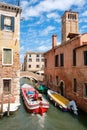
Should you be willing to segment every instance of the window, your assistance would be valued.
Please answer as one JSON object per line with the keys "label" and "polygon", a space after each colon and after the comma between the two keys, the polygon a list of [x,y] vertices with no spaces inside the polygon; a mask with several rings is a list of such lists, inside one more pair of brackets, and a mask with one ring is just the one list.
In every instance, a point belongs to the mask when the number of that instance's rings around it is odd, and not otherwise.
{"label": "window", "polygon": [[60,54],[60,66],[64,66],[64,54],[62,54],[64,53]]}
{"label": "window", "polygon": [[41,69],[44,69],[44,65],[42,65]]}
{"label": "window", "polygon": [[44,75],[44,81],[47,81],[47,75]]}
{"label": "window", "polygon": [[87,99],[87,83],[84,83],[84,97],[86,97]]}
{"label": "window", "polygon": [[37,59],[36,58],[36,62],[39,62],[41,60]]}
{"label": "window", "polygon": [[3,55],[2,61],[4,65],[12,65],[13,61],[13,53],[12,49],[4,48],[3,49],[3,53],[2,57]]}
{"label": "window", "polygon": [[55,83],[56,81],[55,85],[58,85],[58,76],[56,76],[56,80]]}
{"label": "window", "polygon": [[44,62],[44,58],[42,58],[41,61]]}
{"label": "window", "polygon": [[31,54],[29,54],[29,57],[31,57]]}
{"label": "window", "polygon": [[73,66],[76,66],[76,50],[74,48],[73,53]]}
{"label": "window", "polygon": [[31,65],[29,65],[29,68],[31,68]]}
{"label": "window", "polygon": [[32,62],[32,60],[33,59],[29,58],[29,62]]}
{"label": "window", "polygon": [[44,54],[41,54],[41,57],[44,57]]}
{"label": "window", "polygon": [[3,30],[14,31],[14,17],[7,16],[1,15],[1,30]]}
{"label": "window", "polygon": [[72,19],[75,20],[76,19],[76,15],[74,14],[68,14],[68,19]]}
{"label": "window", "polygon": [[47,67],[47,59],[45,59],[45,67]]}
{"label": "window", "polygon": [[37,54],[36,57],[39,57],[39,54]]}
{"label": "window", "polygon": [[50,75],[50,79],[48,80],[50,80],[50,84],[52,84],[52,75]]}
{"label": "window", "polygon": [[77,83],[76,79],[73,79],[73,91],[76,92],[77,92]]}
{"label": "window", "polygon": [[4,79],[3,82],[3,92],[6,94],[11,93],[11,79]]}
{"label": "window", "polygon": [[55,57],[55,67],[58,67],[59,66],[59,62],[58,64],[59,60],[59,56],[57,54]]}
{"label": "window", "polygon": [[87,65],[87,51],[84,51],[84,65]]}
{"label": "window", "polygon": [[36,68],[39,68],[39,65],[36,65]]}

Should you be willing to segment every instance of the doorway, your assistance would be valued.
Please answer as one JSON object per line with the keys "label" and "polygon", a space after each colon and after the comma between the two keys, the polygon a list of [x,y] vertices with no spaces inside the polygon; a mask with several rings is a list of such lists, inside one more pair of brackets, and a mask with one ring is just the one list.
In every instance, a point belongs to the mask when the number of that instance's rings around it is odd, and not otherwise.
{"label": "doorway", "polygon": [[61,80],[59,83],[59,90],[61,95],[64,96],[65,86],[64,81]]}

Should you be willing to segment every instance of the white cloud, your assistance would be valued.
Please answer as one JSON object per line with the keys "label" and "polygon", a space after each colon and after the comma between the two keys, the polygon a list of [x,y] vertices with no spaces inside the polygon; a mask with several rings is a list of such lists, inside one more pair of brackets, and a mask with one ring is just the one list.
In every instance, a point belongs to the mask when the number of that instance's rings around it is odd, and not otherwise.
{"label": "white cloud", "polygon": [[46,35],[51,31],[55,29],[55,27],[51,26],[49,26],[43,30],[41,34],[42,35]]}
{"label": "white cloud", "polygon": [[85,18],[80,18],[79,21],[79,23],[87,23],[87,18],[83,17]]}
{"label": "white cloud", "polygon": [[86,11],[82,13],[82,16],[87,16],[87,9]]}
{"label": "white cloud", "polygon": [[[35,5],[35,4],[31,6],[30,6],[29,2],[25,1],[22,1],[21,6],[23,9],[22,15],[26,18],[31,17],[29,16],[35,17],[39,17],[43,12],[47,12],[45,13],[50,12],[56,10],[61,10],[62,11],[70,9],[73,5],[79,7],[83,6],[85,4],[86,0],[48,0],[40,1],[39,3],[39,0],[38,1],[38,4]],[[34,0],[30,1],[32,2]]]}
{"label": "white cloud", "polygon": [[20,51],[23,51],[24,50],[24,46],[21,46],[20,49]]}
{"label": "white cloud", "polygon": [[23,11],[24,10],[29,6],[29,2],[24,0],[25,1],[21,1],[21,5]]}
{"label": "white cloud", "polygon": [[24,54],[21,54],[20,57],[20,61],[23,62],[24,56]]}
{"label": "white cloud", "polygon": [[50,48],[51,50],[51,46],[47,46],[44,45],[40,46],[37,48],[38,51],[45,52],[49,50]]}
{"label": "white cloud", "polygon": [[57,45],[60,45],[61,43],[62,42],[57,42]]}
{"label": "white cloud", "polygon": [[58,18],[59,17],[58,13],[48,13],[47,16],[49,18]]}
{"label": "white cloud", "polygon": [[87,28],[87,25],[85,25],[81,27],[84,29]]}
{"label": "white cloud", "polygon": [[60,23],[61,19],[61,18],[58,13],[57,11],[57,13],[55,12],[51,13],[49,13],[47,14],[47,18],[52,19],[56,22],[59,23]]}

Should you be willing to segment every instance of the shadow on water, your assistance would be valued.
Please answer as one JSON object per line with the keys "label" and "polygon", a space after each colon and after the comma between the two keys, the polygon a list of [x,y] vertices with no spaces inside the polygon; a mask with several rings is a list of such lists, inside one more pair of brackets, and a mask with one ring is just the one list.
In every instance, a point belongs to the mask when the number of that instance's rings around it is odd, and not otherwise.
{"label": "shadow on water", "polygon": [[79,122],[87,128],[87,113],[83,112],[84,111],[79,110],[78,118]]}

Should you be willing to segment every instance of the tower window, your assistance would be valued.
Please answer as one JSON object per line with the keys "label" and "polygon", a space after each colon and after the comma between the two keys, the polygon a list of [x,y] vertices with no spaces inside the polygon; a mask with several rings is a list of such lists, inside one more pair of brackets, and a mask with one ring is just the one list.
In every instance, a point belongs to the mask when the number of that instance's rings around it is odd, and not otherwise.
{"label": "tower window", "polygon": [[76,15],[74,14],[68,14],[68,19],[76,19]]}

